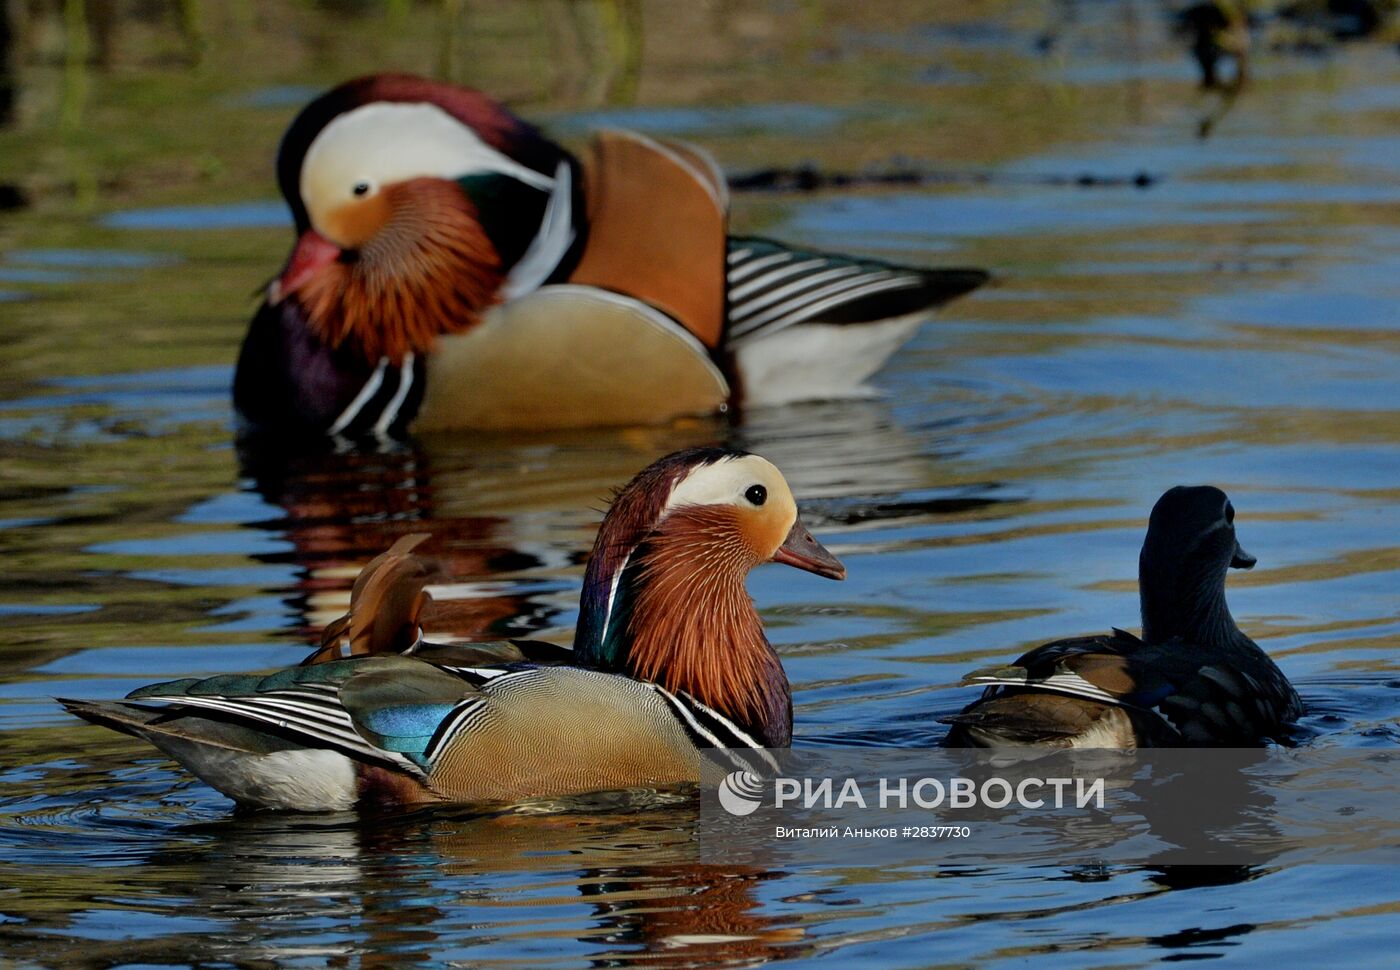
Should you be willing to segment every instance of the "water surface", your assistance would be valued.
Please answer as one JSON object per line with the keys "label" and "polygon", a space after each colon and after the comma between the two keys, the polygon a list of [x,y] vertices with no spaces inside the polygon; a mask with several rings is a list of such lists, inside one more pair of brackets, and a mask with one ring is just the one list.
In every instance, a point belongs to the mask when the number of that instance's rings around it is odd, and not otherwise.
{"label": "water surface", "polygon": [[[1397,935],[1400,890],[1390,868],[1318,867],[1185,871],[965,867],[718,869],[698,862],[687,800],[599,797],[561,811],[421,813],[403,819],[245,815],[139,743],[66,718],[52,695],[112,698],[155,679],[267,668],[298,661],[318,626],[342,610],[355,570],[402,533],[427,530],[457,582],[439,591],[436,628],[461,635],[570,637],[585,554],[608,492],[664,451],[718,441],[764,453],[786,471],[812,528],[850,567],[845,585],[766,567],[749,584],[795,687],[797,744],[935,744],[969,692],[950,688],[964,671],[1052,638],[1136,625],[1135,558],[1152,501],[1174,483],[1214,482],[1233,496],[1241,540],[1261,563],[1229,580],[1233,612],[1297,684],[1308,706],[1304,744],[1390,746],[1400,741],[1400,332],[1400,153],[1395,150],[1400,61],[1389,44],[1355,44],[1317,57],[1261,52],[1253,85],[1231,104],[1196,89],[1191,64],[1155,3],[980,3],[967,12],[766,3],[736,13],[649,6],[634,105],[586,80],[627,75],[605,42],[579,54],[595,22],[564,28],[556,4],[474,4],[447,44],[430,5],[342,10],[271,4],[262,22],[209,11],[205,34],[239,41],[186,68],[171,24],[134,24],[119,35],[113,66],[79,86],[40,51],[23,71],[19,119],[0,133],[3,180],[24,185],[32,205],[0,217],[0,539],[6,552],[0,606],[0,953],[24,965],[235,965],[712,966],[837,957],[843,964],[1116,966],[1227,956],[1258,963],[1388,965]],[[984,264],[998,279],[926,328],[878,379],[879,399],[788,408],[671,426],[529,436],[439,435],[380,451],[287,455],[241,452],[233,445],[228,380],[253,293],[279,266],[289,242],[269,170],[275,138],[306,91],[363,69],[391,66],[450,74],[502,93],[576,140],[592,123],[631,124],[705,143],[733,172],[773,164],[852,172],[908,164],[941,176],[923,187],[738,197],[736,224],[797,242],[934,264]]]}

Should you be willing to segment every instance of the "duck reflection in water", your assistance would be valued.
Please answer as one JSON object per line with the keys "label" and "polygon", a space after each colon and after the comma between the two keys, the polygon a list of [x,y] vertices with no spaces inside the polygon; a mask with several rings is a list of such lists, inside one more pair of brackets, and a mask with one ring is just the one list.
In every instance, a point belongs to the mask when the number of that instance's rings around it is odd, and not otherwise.
{"label": "duck reflection in water", "polygon": [[[338,449],[245,438],[238,449],[245,487],[279,512],[250,524],[286,541],[290,550],[256,557],[263,562],[291,562],[300,568],[299,581],[283,598],[296,617],[294,633],[314,643],[325,625],[346,610],[351,583],[365,563],[406,534],[429,531],[435,539],[424,551],[440,565],[440,576],[429,581],[432,600],[424,615],[424,627],[435,636],[468,641],[530,636],[567,640],[577,602],[577,581],[605,499],[614,487],[655,456],[689,447],[732,447],[763,454],[781,468],[795,492],[812,508],[813,524],[853,524],[908,515],[962,512],[968,503],[991,504],[1005,499],[970,497],[960,488],[954,498],[884,500],[882,496],[945,490],[936,473],[937,444],[922,440],[898,425],[888,400],[869,399],[752,410],[737,421],[715,418],[682,421],[670,426],[504,435],[450,433]],[[995,492],[997,483],[979,483],[977,493]]]}
{"label": "duck reflection in water", "polygon": [[[220,913],[224,927],[198,940],[159,938],[138,949],[148,962],[181,962],[175,958],[276,961],[319,956],[331,965],[402,966],[441,961],[443,939],[468,948],[516,938],[578,941],[580,959],[598,966],[615,966],[641,957],[650,967],[752,965],[812,951],[796,915],[766,914],[758,897],[760,885],[782,886],[788,873],[761,865],[711,865],[700,861],[694,837],[696,807],[688,799],[636,792],[537,804],[497,815],[438,809],[368,819],[347,812],[311,817],[244,812],[223,821],[184,826],[142,862],[144,871],[177,877],[197,911]],[[535,908],[532,921],[522,923],[518,906],[525,896]],[[325,926],[355,926],[352,934],[326,934]],[[284,913],[275,924],[264,925],[268,912]]]}

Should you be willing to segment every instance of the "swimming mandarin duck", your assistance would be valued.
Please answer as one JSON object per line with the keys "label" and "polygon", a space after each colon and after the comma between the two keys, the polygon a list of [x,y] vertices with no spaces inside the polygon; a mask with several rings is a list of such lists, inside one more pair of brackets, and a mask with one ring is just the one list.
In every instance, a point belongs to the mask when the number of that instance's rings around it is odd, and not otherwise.
{"label": "swimming mandarin duck", "polygon": [[550,427],[658,422],[730,407],[852,395],[936,308],[985,282],[988,274],[974,269],[915,269],[873,260],[798,250],[770,240],[727,236],[727,183],[709,156],[695,146],[624,131],[601,132],[580,159],[478,91],[416,77],[384,74],[352,80],[315,99],[296,117],[280,143],[276,171],[299,237],[253,320],[240,353],[233,397],[244,422],[260,430],[352,436],[459,427]]}
{"label": "swimming mandarin duck", "polygon": [[63,701],[70,711],[87,720],[145,739],[227,796],[249,806],[302,810],[348,809],[359,804],[490,803],[701,780],[701,758],[767,759],[763,748],[787,747],[792,733],[791,686],[744,586],[747,573],[761,562],[778,561],[830,578],[844,579],[845,567],[806,531],[783,475],[762,457],[724,449],[696,449],[669,455],[641,472],[617,494],[599,530],[584,581],[575,649],[542,643],[440,645],[423,642],[418,622],[431,569],[409,552],[422,537],[406,537],[364,569],[354,587],[350,614],[328,626],[321,648],[302,665],[267,675],[228,675],[143,686],[118,702]]}
{"label": "swimming mandarin duck", "polygon": [[1228,568],[1250,569],[1257,561],[1237,543],[1234,507],[1224,492],[1211,486],[1177,487],[1165,492],[1152,511],[1139,562],[1142,638],[1114,628],[1111,635],[1060,640],[1037,647],[1007,666],[976,670],[965,677],[962,683],[988,685],[981,698],[950,719],[950,745],[985,747],[1038,745],[1067,748],[1133,748],[1141,746],[1251,746],[1279,737],[1304,708],[1291,683],[1262,649],[1238,628],[1227,606],[1223,589]]}

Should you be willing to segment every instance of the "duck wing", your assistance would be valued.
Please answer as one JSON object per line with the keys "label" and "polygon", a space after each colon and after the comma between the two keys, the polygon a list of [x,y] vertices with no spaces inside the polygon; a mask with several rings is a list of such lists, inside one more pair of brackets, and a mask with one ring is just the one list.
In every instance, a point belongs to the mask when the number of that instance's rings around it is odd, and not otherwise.
{"label": "duck wing", "polygon": [[439,723],[459,706],[480,703],[480,695],[471,681],[432,664],[406,657],[376,656],[288,668],[269,675],[232,675],[174,681],[142,687],[127,696],[125,706],[162,708],[167,719],[152,725],[162,727],[186,713],[218,718],[308,746],[331,748],[358,760],[368,760],[424,778],[428,764],[423,755]]}
{"label": "duck wing", "polygon": [[1110,635],[1059,640],[1038,647],[1024,654],[1012,664],[977,669],[964,676],[962,685],[986,685],[989,689],[983,697],[997,696],[1001,688],[1027,688],[1072,696],[1114,705],[1152,708],[1175,689],[1170,677],[1173,671],[1161,669],[1156,663],[1158,652],[1131,634],[1115,629]]}
{"label": "duck wing", "polygon": [[727,267],[728,297],[726,343],[730,349],[798,324],[815,323],[846,325],[878,322],[934,309],[984,284],[990,277],[986,271],[969,268],[927,269],[903,266],[879,260],[793,248],[773,240],[755,237],[731,237],[728,244]]}
{"label": "duck wing", "polygon": [[[1158,715],[1189,744],[1255,744],[1301,713],[1301,706],[1288,683],[1257,646],[1239,656],[1176,639],[1152,646],[1116,628],[1111,635],[1055,641],[1027,652],[1013,664],[972,671],[962,683],[987,685],[984,701],[1025,690],[1057,694]],[[1263,659],[1263,665],[1253,663],[1254,653]]]}
{"label": "duck wing", "polygon": [[439,799],[430,785],[432,742],[440,726],[457,710],[484,702],[471,681],[423,662],[401,657],[363,657],[282,670],[269,676],[235,675],[173,681],[141,688],[118,702],[61,701],[70,712],[89,721],[145,740],[218,790],[244,805],[306,811],[347,810],[366,798],[405,805]]}

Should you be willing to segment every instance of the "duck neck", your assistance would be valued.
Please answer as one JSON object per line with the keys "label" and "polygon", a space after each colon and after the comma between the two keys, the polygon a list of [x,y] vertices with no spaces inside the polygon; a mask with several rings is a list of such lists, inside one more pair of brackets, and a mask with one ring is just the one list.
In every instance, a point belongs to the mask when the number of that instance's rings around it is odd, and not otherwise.
{"label": "duck neck", "polygon": [[1168,578],[1154,574],[1145,564],[1140,569],[1140,595],[1144,642],[1156,644],[1177,638],[1205,646],[1227,646],[1244,638],[1231,613],[1225,600],[1223,571],[1213,567]]}
{"label": "duck neck", "polygon": [[729,718],[766,747],[784,747],[790,743],[792,718],[790,687],[779,658],[767,640],[759,616],[745,588],[745,579],[755,560],[723,510],[698,508],[675,511],[632,553],[622,571],[597,643],[576,645],[581,658],[675,692],[683,692]]}

